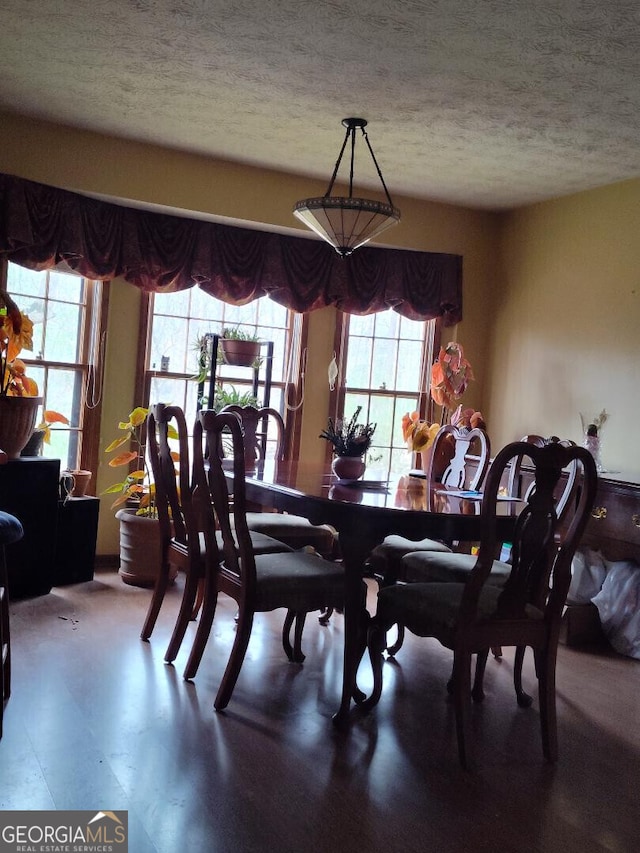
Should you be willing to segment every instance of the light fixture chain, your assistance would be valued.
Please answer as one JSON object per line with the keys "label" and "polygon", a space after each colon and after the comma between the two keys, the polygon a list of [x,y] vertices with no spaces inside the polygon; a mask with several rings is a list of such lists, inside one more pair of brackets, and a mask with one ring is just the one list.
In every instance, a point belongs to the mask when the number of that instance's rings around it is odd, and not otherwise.
{"label": "light fixture chain", "polygon": [[365,128],[362,128],[362,133],[364,137],[369,150],[380,180],[385,192],[389,205],[393,208],[393,203],[389,193],[383,177],[379,166],[370,143]]}

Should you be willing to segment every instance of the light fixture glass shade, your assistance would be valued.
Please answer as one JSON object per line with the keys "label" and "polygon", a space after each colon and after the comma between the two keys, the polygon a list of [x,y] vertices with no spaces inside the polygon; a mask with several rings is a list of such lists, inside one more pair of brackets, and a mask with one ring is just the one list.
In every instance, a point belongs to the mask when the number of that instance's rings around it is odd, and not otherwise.
{"label": "light fixture glass shade", "polygon": [[332,196],[305,199],[294,206],[294,215],[321,237],[333,246],[341,256],[345,257],[391,226],[400,221],[400,211],[391,205],[373,200]]}
{"label": "light fixture glass shade", "polygon": [[[342,257],[348,256],[357,248],[400,221],[400,212],[393,204],[366,133],[367,120],[360,118],[348,118],[341,121],[347,131],[325,196],[305,199],[295,203],[293,214],[323,239],[332,245]],[[378,174],[388,202],[353,197],[353,182],[356,130],[360,130]],[[349,185],[349,197],[332,196],[331,192],[348,142],[351,142]]]}

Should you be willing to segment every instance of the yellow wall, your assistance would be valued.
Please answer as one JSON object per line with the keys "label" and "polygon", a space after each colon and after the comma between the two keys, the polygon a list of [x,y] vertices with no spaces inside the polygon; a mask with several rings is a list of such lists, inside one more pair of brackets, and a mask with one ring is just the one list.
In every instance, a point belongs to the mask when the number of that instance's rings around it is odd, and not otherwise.
{"label": "yellow wall", "polygon": [[492,442],[499,446],[529,431],[582,440],[579,411],[591,417],[605,408],[610,416],[602,432],[602,457],[605,467],[638,480],[640,476],[640,444],[635,439],[635,425],[640,423],[640,238],[640,181],[634,180],[522,209],[505,217],[503,231],[503,263],[496,319],[491,336],[490,357],[485,367],[489,378],[483,403],[488,409]]}

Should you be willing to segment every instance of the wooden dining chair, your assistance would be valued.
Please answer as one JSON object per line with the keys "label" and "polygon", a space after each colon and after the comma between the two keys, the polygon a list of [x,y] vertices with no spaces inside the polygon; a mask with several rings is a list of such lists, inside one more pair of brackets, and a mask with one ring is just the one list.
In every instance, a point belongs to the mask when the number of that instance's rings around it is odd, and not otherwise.
{"label": "wooden dining chair", "polygon": [[[155,489],[155,498],[161,533],[161,563],[141,634],[142,640],[148,640],[152,633],[174,568],[185,573],[185,585],[179,611],[164,660],[171,663],[177,656],[189,622],[196,618],[202,599],[205,573],[204,542],[198,506],[198,495],[192,478],[190,444],[185,415],[180,407],[158,403],[151,407],[147,422],[147,442]],[[260,553],[289,550],[287,545],[261,533],[252,533],[253,547]]]}
{"label": "wooden dining chair", "polygon": [[[449,424],[441,427],[434,440],[428,476],[429,481],[438,482],[445,486],[457,489],[477,490],[483,482],[490,462],[490,441],[485,429],[462,429]],[[405,580],[402,559],[406,554],[424,551],[430,553],[452,553],[452,544],[430,538],[414,541],[405,537],[393,534],[386,537],[380,545],[373,549],[367,560],[368,570],[380,585],[384,586]],[[403,629],[398,625],[396,641],[388,647],[389,654],[395,655],[403,645]],[[469,455],[472,445],[477,454],[473,459],[476,468],[471,471]]]}
{"label": "wooden dining chair", "polygon": [[[584,448],[553,443],[538,447],[521,441],[504,447],[494,460],[487,478],[481,509],[481,537],[479,553],[465,582],[398,584],[381,588],[378,594],[377,612],[369,627],[368,642],[374,677],[373,695],[362,706],[368,711],[378,702],[382,691],[383,653],[388,628],[395,623],[402,624],[417,636],[435,638],[454,653],[452,688],[460,762],[466,767],[469,759],[469,723],[471,692],[470,668],[472,655],[483,652],[493,645],[522,647],[529,646],[534,650],[543,751],[549,761],[557,760],[557,733],[555,699],[555,668],[561,617],[570,582],[572,558],[587,523],[596,492],[597,474],[593,457]],[[526,455],[533,466],[534,485],[517,520],[507,579],[501,587],[489,582],[500,541],[497,532],[498,494],[506,467],[519,454]],[[561,523],[557,511],[556,489],[564,468],[575,462],[579,470],[579,489]]]}
{"label": "wooden dining chair", "polygon": [[[21,522],[11,514],[0,511],[0,639],[1,661],[0,684],[0,739],[3,733],[3,721],[5,705],[11,695],[11,641],[9,603],[9,583],[5,547],[20,540],[24,534]],[[0,449],[0,464],[6,464],[8,460],[7,454]]]}
{"label": "wooden dining chair", "polygon": [[[250,530],[265,534],[284,542],[296,550],[305,547],[312,547],[320,554],[329,559],[336,556],[337,538],[335,531],[328,525],[313,525],[307,518],[286,513],[254,511],[248,510],[247,521]],[[273,456],[276,461],[286,461],[286,446],[285,425],[280,413],[273,408],[263,407],[228,405],[222,411],[236,413],[241,420],[244,436],[245,471],[252,472],[258,463],[266,459],[268,451],[268,442],[273,441]]]}
{"label": "wooden dining chair", "polygon": [[[217,710],[225,709],[231,697],[244,659],[250,637],[255,613],[282,608],[300,614],[329,607],[343,607],[345,580],[343,566],[302,550],[276,554],[255,554],[247,522],[245,487],[245,457],[242,427],[238,416],[232,412],[201,411],[196,422],[194,438],[194,476],[197,487],[211,499],[199,502],[203,512],[206,576],[203,607],[194,642],[184,675],[187,680],[195,676],[213,623],[219,593],[225,593],[237,602],[238,612],[235,640],[214,704]],[[233,447],[232,466],[227,465],[217,452],[223,432]],[[218,543],[217,530],[221,534],[222,548]]]}
{"label": "wooden dining chair", "polygon": [[[434,582],[466,582],[475,564],[475,558],[472,554],[459,553],[437,554],[433,552],[410,552],[402,558],[402,579],[409,583]],[[577,461],[571,460],[555,488],[556,512],[560,524],[564,523],[566,513],[571,511],[579,483]],[[502,482],[507,482],[506,494],[524,501],[529,500],[535,487],[535,480],[523,477],[523,465],[529,454],[523,453],[512,458]],[[514,662],[514,684],[518,705],[528,708],[533,698],[522,689],[522,675],[525,647],[517,647]],[[510,574],[511,567],[508,559],[502,561],[497,553],[487,582],[499,586],[503,586]],[[488,649],[478,655],[472,697],[476,702],[484,699],[483,680],[488,654]],[[554,443],[567,447],[576,446],[573,441],[560,439],[555,436],[544,438],[539,435],[526,435],[520,442],[539,447]],[[496,658],[501,656],[501,647],[494,647],[493,651]]]}

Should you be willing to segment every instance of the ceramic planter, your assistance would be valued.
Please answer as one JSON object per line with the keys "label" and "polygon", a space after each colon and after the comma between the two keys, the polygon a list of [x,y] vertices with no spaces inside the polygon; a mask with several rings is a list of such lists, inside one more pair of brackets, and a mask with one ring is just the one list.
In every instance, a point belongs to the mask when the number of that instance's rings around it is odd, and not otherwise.
{"label": "ceramic planter", "polygon": [[[153,587],[159,573],[162,559],[162,545],[159,519],[136,515],[134,509],[121,509],[115,514],[120,523],[120,564],[119,573],[124,583],[142,587]],[[176,578],[177,570],[172,566],[171,582]]]}

